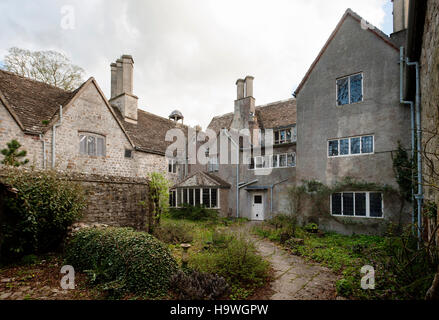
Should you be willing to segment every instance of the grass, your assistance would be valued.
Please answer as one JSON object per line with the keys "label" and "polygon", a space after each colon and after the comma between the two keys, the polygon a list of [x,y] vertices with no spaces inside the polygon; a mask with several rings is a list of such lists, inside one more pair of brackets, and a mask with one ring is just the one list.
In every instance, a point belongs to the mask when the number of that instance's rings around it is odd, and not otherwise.
{"label": "grass", "polygon": [[[189,250],[188,267],[200,271],[219,275],[225,278],[231,287],[230,299],[235,299],[239,300],[246,299],[253,295],[257,289],[266,285],[269,280],[269,264],[258,255],[253,245],[243,237],[234,233],[232,230],[247,222],[245,219],[233,220],[221,218],[209,221],[193,221],[181,219],[174,219],[167,217],[162,220],[161,224],[164,229],[173,230],[167,228],[170,226],[174,228],[183,228],[187,230],[191,233],[191,247]],[[169,244],[172,253],[180,265],[183,257],[183,250],[180,244]]]}

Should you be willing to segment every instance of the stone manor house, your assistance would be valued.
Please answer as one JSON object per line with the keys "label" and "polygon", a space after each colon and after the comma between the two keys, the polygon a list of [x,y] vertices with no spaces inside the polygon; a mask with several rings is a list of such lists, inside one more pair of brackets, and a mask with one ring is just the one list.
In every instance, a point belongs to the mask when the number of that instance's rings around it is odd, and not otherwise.
{"label": "stone manor house", "polygon": [[[392,165],[392,155],[400,143],[410,150],[410,110],[399,100],[399,48],[405,41],[405,1],[394,0],[394,33],[388,36],[348,9],[303,78],[292,98],[257,107],[253,87],[254,77],[236,80],[237,93],[233,112],[213,117],[207,129],[229,142],[228,151],[233,152],[233,145],[237,146],[239,164],[221,164],[221,147],[206,150],[207,164],[191,163],[166,157],[165,151],[172,142],[164,140],[169,129],[180,128],[187,135],[189,128],[183,124],[183,115],[176,110],[166,119],[138,108],[137,98],[133,93],[133,58],[126,54],[111,65],[111,92],[109,101],[92,77],[74,91],[70,92],[0,70],[0,146],[16,138],[28,152],[29,165],[41,169],[53,168],[66,173],[90,187],[90,201],[85,220],[110,224],[142,227],[145,211],[138,202],[147,198],[147,173],[155,171],[165,172],[173,184],[170,194],[170,206],[177,207],[186,204],[206,206],[218,210],[222,216],[244,217],[254,220],[268,219],[278,213],[289,213],[292,209],[288,188],[300,185],[306,180],[316,180],[329,186],[346,177],[398,187]],[[302,222],[315,221],[323,228],[346,233],[382,233],[389,222],[404,223],[411,220],[410,205],[401,211],[395,199],[375,190],[362,191],[345,190],[328,196],[329,212],[316,217],[315,212],[308,212],[301,217]],[[241,139],[232,139],[228,131],[259,129],[262,135],[248,137],[253,150],[258,150],[257,154],[249,153]],[[274,144],[268,153],[262,136],[268,129],[274,131]]]}

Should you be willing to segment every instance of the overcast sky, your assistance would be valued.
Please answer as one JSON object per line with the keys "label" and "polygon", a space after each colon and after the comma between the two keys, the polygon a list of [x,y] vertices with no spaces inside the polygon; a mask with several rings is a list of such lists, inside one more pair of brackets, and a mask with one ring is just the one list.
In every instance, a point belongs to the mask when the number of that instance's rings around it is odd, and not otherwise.
{"label": "overcast sky", "polygon": [[[185,123],[192,125],[199,124],[205,129],[213,116],[233,111],[233,102],[236,97],[235,81],[250,74],[255,77],[254,90],[257,105],[288,99],[348,7],[388,34],[392,32],[392,6],[390,0],[274,0],[269,1],[249,0],[132,0],[128,1],[96,0],[2,0],[0,4],[1,20],[0,61],[12,46],[33,50],[55,50],[65,53],[73,62],[86,70],[86,78],[94,76],[109,99],[110,89],[110,64],[123,54],[131,54],[134,59],[134,92],[139,98],[139,108],[167,117],[174,108],[179,110],[185,115]],[[74,6],[75,25],[73,30],[61,28],[62,18],[66,16],[65,5]]]}

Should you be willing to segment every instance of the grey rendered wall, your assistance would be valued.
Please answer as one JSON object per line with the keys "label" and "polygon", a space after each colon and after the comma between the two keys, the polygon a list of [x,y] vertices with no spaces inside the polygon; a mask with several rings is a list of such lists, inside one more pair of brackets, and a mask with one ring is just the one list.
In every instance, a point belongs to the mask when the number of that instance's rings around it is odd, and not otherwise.
{"label": "grey rendered wall", "polygon": [[[408,108],[399,104],[399,54],[397,50],[379,38],[369,30],[363,30],[358,22],[349,15],[335,37],[326,50],[297,97],[298,118],[297,171],[297,181],[315,179],[329,185],[344,177],[349,176],[366,181],[397,186],[393,170],[391,152],[397,149],[397,141],[401,141],[404,147],[410,148],[410,114]],[[362,135],[375,135],[375,154],[340,158],[327,158],[327,143],[328,139]],[[340,106],[336,106],[336,78],[348,75],[363,71],[364,83],[364,102]],[[393,205],[384,199],[386,219],[397,219],[398,210],[392,210]],[[375,225],[377,220],[363,219],[364,224]],[[404,219],[408,219],[408,214],[404,214]],[[331,224],[330,229],[338,229]]]}

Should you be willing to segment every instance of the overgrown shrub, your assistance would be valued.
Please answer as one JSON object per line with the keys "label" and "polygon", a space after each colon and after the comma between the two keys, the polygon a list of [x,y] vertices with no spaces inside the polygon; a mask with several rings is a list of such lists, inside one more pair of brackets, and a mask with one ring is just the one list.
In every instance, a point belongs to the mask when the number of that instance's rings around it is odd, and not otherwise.
{"label": "overgrown shrub", "polygon": [[152,236],[145,232],[137,232],[127,228],[108,228],[102,229],[91,228],[81,230],[74,235],[67,245],[65,255],[66,263],[72,265],[76,270],[86,272],[91,276],[90,280],[95,284],[99,284],[109,290],[111,294],[119,296],[126,292],[138,293],[150,297],[160,296],[167,293],[171,276],[178,270],[177,264],[166,246]]}
{"label": "overgrown shrub", "polygon": [[158,239],[168,244],[174,244],[189,243],[193,241],[193,233],[192,235],[193,229],[189,224],[178,222],[180,223],[173,222],[169,222],[163,223],[159,226],[154,229],[154,236]]}
{"label": "overgrown shrub", "polygon": [[258,255],[254,246],[250,241],[243,237],[239,236],[231,236],[227,241],[226,247],[198,253],[190,257],[189,265],[194,269],[204,272],[211,273],[216,273],[225,278],[235,291],[240,288],[254,288],[263,285],[268,277],[269,265],[263,258]]}
{"label": "overgrown shrub", "polygon": [[16,196],[5,198],[5,212],[0,225],[0,255],[6,260],[15,259],[27,254],[36,253],[43,253],[57,249],[63,241],[67,233],[68,227],[81,216],[82,210],[85,206],[85,196],[82,187],[78,184],[57,176],[55,172],[47,171],[42,172],[25,170],[11,169],[6,171],[5,182],[17,190]]}
{"label": "overgrown shrub", "polygon": [[171,279],[171,286],[176,295],[179,300],[209,300],[222,298],[228,294],[230,288],[225,279],[215,274],[204,273],[194,270],[186,272],[178,271]]}
{"label": "overgrown shrub", "polygon": [[193,206],[185,204],[180,208],[175,208],[171,209],[169,214],[171,218],[178,219],[186,219],[194,221],[207,220],[214,220],[218,218],[218,214],[216,210],[206,208],[206,207],[198,205],[197,206]]}

